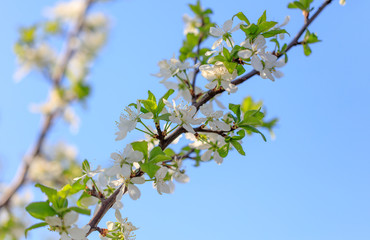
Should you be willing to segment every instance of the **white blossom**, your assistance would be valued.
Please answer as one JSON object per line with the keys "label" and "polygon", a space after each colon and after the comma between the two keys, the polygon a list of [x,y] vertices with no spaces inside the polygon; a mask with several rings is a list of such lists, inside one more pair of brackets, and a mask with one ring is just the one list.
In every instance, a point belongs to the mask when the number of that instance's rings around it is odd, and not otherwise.
{"label": "white blossom", "polygon": [[180,78],[184,78],[187,77],[183,73],[182,71],[188,69],[186,68],[190,68],[190,64],[187,62],[182,62],[173,56],[170,60],[163,60],[158,63],[158,65],[160,69],[159,73],[151,75],[155,76],[159,78],[162,78],[161,83],[174,76],[178,73]]}
{"label": "white blossom", "polygon": [[15,72],[13,77],[16,82],[18,82],[22,79],[34,68],[42,69],[46,67],[52,67],[56,64],[57,55],[53,49],[46,43],[42,43],[34,47],[24,46],[16,46],[17,58],[18,64],[20,65],[19,69]]}
{"label": "white blossom", "polygon": [[201,156],[201,160],[204,161],[208,161],[212,158],[211,157],[213,153],[213,158],[218,165],[220,165],[223,161],[223,159],[219,154],[217,150],[218,148],[223,146],[224,144],[225,146],[225,142],[223,137],[217,134],[213,133],[210,133],[206,135],[209,137],[209,141],[212,143],[212,147],[211,147]]}
{"label": "white blossom", "polygon": [[189,133],[185,133],[185,137],[191,141],[193,141],[193,142],[189,144],[189,147],[197,149],[202,150],[208,149],[210,146],[207,142],[203,141],[202,141],[198,138],[194,136],[195,135]]}
{"label": "white blossom", "polygon": [[263,67],[261,60],[258,54],[263,54],[265,51],[266,45],[265,47],[266,42],[265,38],[261,35],[259,35],[253,42],[253,43],[250,42],[250,38],[244,41],[240,44],[241,46],[247,48],[244,50],[242,50],[238,52],[239,57],[246,59],[251,58],[251,63],[254,69],[258,71],[261,71]]}
{"label": "white blossom", "polygon": [[69,211],[71,212],[67,212],[61,219],[59,216],[50,216],[45,218],[45,222],[49,224],[51,226],[57,231],[62,232],[66,229],[69,229],[73,223],[74,224],[78,219],[78,213],[77,213],[73,211]]}
{"label": "white blossom", "polygon": [[[190,93],[188,84],[184,83],[185,82],[177,78],[178,82],[178,83],[166,81],[162,82],[167,89],[179,90],[178,91],[178,93],[176,97],[173,98],[176,99],[177,99],[181,97],[186,101],[188,102],[192,102],[192,97]],[[188,72],[187,73],[187,77],[185,76],[187,81],[190,82],[193,80],[194,72],[195,71],[190,71]],[[194,90],[194,94],[196,95],[202,93],[202,89],[198,87],[195,86]],[[198,64],[194,66],[192,67],[196,67],[200,64],[198,63]]]}
{"label": "white blossom", "polygon": [[172,181],[166,181],[165,183],[164,179],[168,171],[169,170],[165,167],[161,167],[156,173],[155,176],[156,180],[157,181],[153,182],[153,187],[156,188],[159,194],[166,193],[168,194],[173,193],[174,189],[174,185]]}
{"label": "white blossom", "polygon": [[97,174],[103,171],[99,165],[96,170],[90,171],[90,169],[86,170],[88,171],[83,170],[83,173],[86,173],[84,174],[80,177],[77,177],[72,180],[76,181],[85,177],[91,178],[95,176]]}
{"label": "white blossom", "polygon": [[81,228],[75,227],[73,227],[67,230],[69,237],[64,231],[61,236],[61,240],[83,240],[87,239],[86,236],[86,235],[89,231],[91,227],[89,225],[85,225],[85,226]]}
{"label": "white blossom", "polygon": [[232,19],[229,20],[225,21],[225,22],[221,28],[217,26],[218,27],[211,27],[210,29],[210,33],[211,35],[217,37],[221,37],[212,45],[212,49],[216,49],[219,45],[220,46],[224,38],[228,47],[232,47],[234,46],[234,42],[230,34],[236,31],[240,28],[240,23],[238,24],[233,28],[232,29],[233,21]]}
{"label": "white blossom", "polygon": [[141,197],[141,193],[137,186],[133,185],[136,184],[144,184],[145,182],[145,178],[143,177],[135,177],[130,180],[132,181],[128,183],[127,188],[129,195],[132,198],[130,199],[136,200]]}
{"label": "white blossom", "polygon": [[262,71],[260,71],[260,76],[265,79],[268,78],[273,81],[275,80],[275,76],[277,78],[279,78],[283,77],[283,73],[280,71],[275,69],[278,68],[282,67],[286,64],[285,63],[283,59],[278,60],[276,56],[269,53],[266,53],[265,56],[269,56],[270,59],[266,59],[264,63],[265,63],[265,65]]}
{"label": "white blossom", "polygon": [[198,28],[202,25],[201,20],[200,18],[196,16],[194,17],[193,18],[186,14],[183,15],[183,20],[185,24],[184,33],[184,35],[187,35],[188,33],[192,33],[196,35],[199,34],[199,30]]}
{"label": "white blossom", "polygon": [[141,113],[141,105],[139,101],[137,101],[137,105],[136,112],[131,109],[130,107],[126,107],[125,110],[127,114],[128,115],[122,114],[120,117],[120,121],[117,125],[119,131],[115,133],[117,135],[116,140],[121,140],[126,137],[128,132],[132,131],[136,127],[137,123],[141,118],[148,119],[152,118],[153,114],[149,112],[150,113]]}
{"label": "white blossom", "polygon": [[60,18],[61,19],[71,21],[75,21],[81,14],[83,10],[85,4],[83,0],[71,0],[73,1],[62,2],[58,3],[54,8],[48,10],[47,13],[50,17]]}
{"label": "white blossom", "polygon": [[201,65],[199,68],[203,77],[207,79],[207,80],[211,82],[207,84],[204,86],[208,89],[213,89],[218,86],[222,86],[227,92],[232,93],[236,92],[238,88],[236,88],[238,87],[230,82],[237,77],[237,73],[235,70],[231,75],[229,72],[222,62],[216,62],[213,66],[209,65]]}
{"label": "white blossom", "polygon": [[172,100],[173,104],[172,104],[168,101],[164,99],[163,100],[167,107],[171,108],[173,111],[171,112],[171,116],[169,117],[170,121],[171,121],[181,126],[187,130],[187,131],[192,133],[195,134],[195,132],[191,125],[194,124],[199,124],[204,120],[202,119],[198,119],[194,118],[197,111],[195,107],[193,106],[187,106],[187,105],[183,107],[180,105],[177,106],[174,100]]}
{"label": "white blossom", "polygon": [[[127,218],[122,218],[122,216],[120,212],[116,210],[115,215],[117,222],[108,221],[107,224],[107,228],[110,232],[114,232],[116,236],[118,236],[117,240],[118,239],[133,240],[135,239],[135,234],[134,236],[133,231],[137,230],[138,228],[133,225],[132,223],[127,221]],[[100,239],[105,240],[111,239],[100,235]]]}
{"label": "white blossom", "polygon": [[114,161],[115,159],[115,164],[119,165],[125,163],[129,163],[138,162],[142,160],[143,160],[144,156],[142,152],[133,150],[133,148],[131,144],[127,144],[123,152],[124,153],[117,153],[115,152],[111,154],[111,157]]}
{"label": "white blossom", "polygon": [[207,117],[207,118],[206,122],[208,123],[211,130],[220,131],[230,131],[231,127],[227,124],[219,119],[223,116],[223,112],[221,111],[214,111],[211,104],[205,104],[200,107],[200,109],[201,113]]}
{"label": "white blossom", "polygon": [[174,161],[176,162],[177,166],[178,167],[174,170],[171,171],[174,171],[172,178],[176,180],[177,182],[182,183],[186,183],[190,181],[190,179],[188,175],[184,173],[184,171],[180,169],[182,165],[182,160],[175,157]]}

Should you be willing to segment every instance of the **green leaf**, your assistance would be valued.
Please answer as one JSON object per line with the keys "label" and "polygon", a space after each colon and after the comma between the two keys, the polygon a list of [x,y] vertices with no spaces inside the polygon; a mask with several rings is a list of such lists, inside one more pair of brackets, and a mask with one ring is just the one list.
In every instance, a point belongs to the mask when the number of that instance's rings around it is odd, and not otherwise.
{"label": "green leaf", "polygon": [[49,21],[45,23],[44,30],[46,33],[53,34],[59,33],[61,29],[60,27],[60,23],[57,21]]}
{"label": "green leaf", "polygon": [[78,81],[74,83],[72,87],[73,92],[74,92],[79,100],[82,100],[86,98],[90,93],[90,85],[89,87],[86,83],[79,81]]}
{"label": "green leaf", "polygon": [[176,154],[175,151],[169,148],[166,148],[164,151],[164,152],[167,156],[171,156],[171,157],[175,155]]}
{"label": "green leaf", "polygon": [[312,53],[312,51],[308,44],[303,44],[303,47],[304,53],[307,57],[308,56]]}
{"label": "green leaf", "polygon": [[258,20],[257,25],[259,25],[264,22],[266,21],[266,9],[264,12]]}
{"label": "green leaf", "polygon": [[165,155],[165,154],[159,146],[155,147],[150,151],[149,157],[149,161],[155,157],[159,155]]}
{"label": "green leaf", "polygon": [[157,112],[157,105],[155,101],[151,100],[141,100],[140,102],[142,103],[145,108],[154,114]]}
{"label": "green leaf", "polygon": [[166,99],[167,100],[169,96],[173,94],[174,92],[174,90],[173,89],[169,89],[163,97],[162,96],[158,102],[157,113],[159,114],[163,109],[165,105],[163,101],[163,99]]}
{"label": "green leaf", "polygon": [[305,7],[301,2],[297,1],[292,2],[294,3],[289,3],[288,6],[288,8],[292,9],[297,8],[301,9],[303,11],[307,9]]}
{"label": "green leaf", "polygon": [[59,197],[64,199],[68,197],[67,196],[71,195],[69,194],[72,189],[72,186],[70,184],[66,184],[62,189],[58,191],[58,195]]}
{"label": "green leaf", "polygon": [[62,198],[66,198],[71,195],[75,194],[79,192],[85,188],[85,185],[80,183],[80,181],[77,181],[72,184],[73,185],[67,184],[62,188],[62,189],[58,191],[58,197]]}
{"label": "green leaf", "polygon": [[239,65],[236,67],[238,76],[242,75],[245,71],[246,71],[242,65]]}
{"label": "green leaf", "polygon": [[38,228],[43,227],[49,225],[45,222],[41,222],[36,224],[35,224],[31,226],[26,229],[25,230],[25,236],[27,239],[27,235],[28,231]]}
{"label": "green leaf", "polygon": [[271,30],[266,32],[262,34],[265,38],[269,38],[275,36],[279,34],[285,33],[288,34],[288,32],[286,30],[282,29],[273,29],[275,30]]}
{"label": "green leaf", "polygon": [[25,28],[21,28],[20,31],[20,40],[25,43],[29,44],[34,42],[36,37],[36,30],[37,30],[36,26],[32,26],[32,27]]}
{"label": "green leaf", "polygon": [[305,8],[305,9],[309,9],[310,5],[313,1],[314,0],[300,0],[300,1]]}
{"label": "green leaf", "polygon": [[224,62],[224,65],[227,69],[230,74],[232,74],[236,68],[238,64],[234,62]]}
{"label": "green leaf", "polygon": [[230,103],[229,105],[229,109],[236,114],[237,118],[238,123],[240,120],[241,112],[240,105],[238,105]]}
{"label": "green leaf", "polygon": [[131,144],[133,148],[133,150],[142,152],[144,156],[144,159],[148,160],[148,142],[144,141],[139,141],[135,142],[131,143]]}
{"label": "green leaf", "polygon": [[90,165],[88,161],[88,160],[85,159],[82,164],[82,170],[85,172],[90,172],[91,168],[90,169]]}
{"label": "green leaf", "polygon": [[271,21],[267,22],[265,21],[258,25],[258,32],[261,33],[267,31],[273,27],[278,23],[276,22]]}
{"label": "green leaf", "polygon": [[51,207],[50,206],[48,202],[32,202],[25,208],[28,213],[33,217],[38,219],[45,220],[45,217],[52,216],[56,215],[57,214],[55,210]]}
{"label": "green leaf", "polygon": [[237,141],[233,140],[235,141],[231,141],[231,143],[234,147],[241,155],[245,156],[245,153],[243,149],[241,144]]}
{"label": "green leaf", "polygon": [[221,55],[217,55],[215,56],[214,56],[209,59],[209,63],[212,64],[216,63],[218,61],[223,62],[227,61],[225,57]]}
{"label": "green leaf", "polygon": [[252,126],[248,125],[244,125],[240,126],[239,124],[239,127],[241,127],[247,130],[252,132],[259,133],[265,142],[267,141],[264,135],[256,128]]}
{"label": "green leaf", "polygon": [[156,102],[156,99],[154,94],[149,90],[148,91],[148,100],[152,100],[152,101]]}
{"label": "green leaf", "polygon": [[244,130],[240,130],[237,132],[238,136],[234,136],[230,138],[233,140],[240,140],[244,138],[245,136],[245,131]]}
{"label": "green leaf", "polygon": [[150,161],[151,163],[155,163],[171,160],[172,158],[172,157],[165,155],[157,155],[157,156],[151,159]]}
{"label": "green leaf", "polygon": [[231,57],[237,57],[238,52],[242,49],[241,46],[237,45],[235,45],[230,53]]}
{"label": "green leaf", "polygon": [[240,29],[245,32],[245,33],[247,37],[252,36],[254,36],[257,32],[258,30],[258,26],[254,24],[251,24],[246,27],[243,25],[240,26]]}
{"label": "green leaf", "polygon": [[165,154],[160,147],[156,146],[158,147],[153,148],[149,155],[149,162],[154,163],[162,162],[165,161],[173,159],[169,156],[166,156]]}
{"label": "green leaf", "polygon": [[226,144],[222,146],[222,147],[217,150],[219,154],[222,158],[225,158],[228,154],[230,148],[229,143],[226,143]]}
{"label": "green leaf", "polygon": [[198,0],[196,5],[189,4],[190,9],[197,15],[201,15],[202,11],[202,9],[200,5],[200,0],[199,2]]}
{"label": "green leaf", "polygon": [[316,33],[312,33],[308,30],[307,29],[303,42],[308,44],[309,42],[310,44],[313,43],[319,42],[322,40],[319,40],[317,35]]}
{"label": "green leaf", "polygon": [[263,103],[262,101],[254,102],[252,98],[253,97],[247,96],[249,97],[246,97],[243,101],[241,105],[241,109],[244,113],[248,111],[249,110],[256,110],[260,109]]}
{"label": "green leaf", "polygon": [[226,60],[230,61],[231,59],[230,58],[230,54],[227,48],[223,48],[223,54],[226,59]]}
{"label": "green leaf", "polygon": [[249,25],[250,23],[248,19],[244,14],[245,13],[240,12],[236,14],[231,18],[234,19],[234,17],[238,17],[239,19],[239,20],[243,21]]}
{"label": "green leaf", "polygon": [[281,51],[283,54],[285,52],[288,45],[285,43],[282,48]]}
{"label": "green leaf", "polygon": [[169,121],[169,117],[172,115],[169,113],[165,113],[167,114],[163,114],[157,117],[158,121],[159,120]]}
{"label": "green leaf", "polygon": [[[146,109],[142,107],[141,106],[140,111],[144,113],[148,113],[149,111]],[[136,111],[137,107],[137,104],[136,103],[132,103],[127,106],[133,106],[135,109]]]}
{"label": "green leaf", "polygon": [[69,207],[68,210],[70,211],[74,211],[81,214],[86,215],[90,216],[89,215],[91,214],[91,210],[87,208],[78,207],[76,206],[72,206],[74,207]]}
{"label": "green leaf", "polygon": [[158,170],[161,168],[154,163],[155,162],[149,162],[147,163],[142,163],[140,164],[141,170],[147,173],[150,178],[153,178]]}
{"label": "green leaf", "polygon": [[51,203],[55,204],[55,201],[57,197],[57,190],[40,184],[37,184],[34,186],[40,188],[41,191],[47,195],[48,199]]}

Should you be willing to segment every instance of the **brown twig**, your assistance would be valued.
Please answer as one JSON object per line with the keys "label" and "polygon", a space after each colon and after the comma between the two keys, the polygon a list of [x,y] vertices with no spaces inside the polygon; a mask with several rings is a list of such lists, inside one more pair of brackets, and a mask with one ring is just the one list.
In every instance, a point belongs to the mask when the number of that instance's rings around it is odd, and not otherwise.
{"label": "brown twig", "polygon": [[92,218],[89,222],[88,225],[91,227],[89,231],[86,235],[86,237],[92,232],[98,229],[97,226],[101,220],[110,208],[112,208],[112,207],[116,201],[116,199],[122,188],[124,186],[123,193],[123,194],[127,191],[127,187],[123,184],[121,184],[114,192],[110,197],[101,201],[101,205]]}
{"label": "brown twig", "polygon": [[[40,134],[37,138],[36,143],[34,147],[29,156],[25,157],[21,166],[19,167],[18,172],[12,181],[9,188],[8,187],[0,200],[0,209],[5,206],[8,205],[11,199],[16,192],[25,182],[27,174],[32,162],[35,157],[39,156],[45,141],[45,139],[51,128],[53,123],[59,114],[59,112],[54,112],[46,116],[41,128]],[[67,38],[66,43],[65,49],[61,55],[52,78],[52,83],[55,88],[59,87],[64,75],[69,61],[74,53],[73,41],[79,34],[82,28],[86,13],[91,4],[92,4],[93,0],[86,0],[85,7],[81,13],[75,26]]]}
{"label": "brown twig", "polygon": [[[191,91],[192,99],[193,104],[196,103],[197,98],[195,90],[196,84],[196,78],[199,72],[199,67],[197,67],[194,71],[192,82],[192,87]],[[196,57],[194,59],[194,65],[196,65],[198,61],[199,57],[200,50],[200,46],[203,40],[203,36],[204,37],[202,33],[200,33],[199,39],[197,44]],[[202,20],[201,27],[205,26],[204,25],[204,20],[202,16],[201,22]]]}

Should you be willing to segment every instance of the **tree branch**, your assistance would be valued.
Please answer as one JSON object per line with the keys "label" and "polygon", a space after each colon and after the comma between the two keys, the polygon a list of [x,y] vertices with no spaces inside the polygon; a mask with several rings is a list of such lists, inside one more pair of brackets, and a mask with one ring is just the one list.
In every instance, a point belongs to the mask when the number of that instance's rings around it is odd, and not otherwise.
{"label": "tree branch", "polygon": [[123,184],[121,184],[114,192],[110,197],[101,201],[101,205],[92,218],[89,222],[88,225],[91,227],[89,231],[86,235],[86,237],[92,232],[98,229],[97,226],[101,220],[107,212],[114,204],[116,201],[116,199],[122,188],[124,186],[123,193],[123,194],[127,192],[127,187]]}
{"label": "tree branch", "polygon": [[[25,182],[28,171],[35,157],[39,156],[45,141],[45,139],[51,128],[56,118],[59,114],[59,112],[55,112],[47,115],[44,121],[39,135],[37,138],[35,146],[32,151],[30,155],[25,157],[21,166],[19,167],[18,172],[11,182],[9,189],[8,187],[0,200],[0,209],[5,206],[8,205],[11,199],[16,192]],[[54,73],[52,77],[52,83],[55,88],[59,87],[64,75],[69,61],[73,55],[75,51],[73,45],[73,41],[79,34],[82,28],[86,13],[91,4],[93,0],[86,0],[85,6],[79,17],[75,26],[67,38],[65,50],[61,52],[63,52],[60,57]]]}
{"label": "tree branch", "polygon": [[[97,225],[110,208],[113,206],[116,201],[116,198],[120,191],[123,186],[122,183],[109,198],[102,200],[102,204],[98,210],[88,224],[89,224],[91,228],[86,237],[92,232],[99,229]],[[286,52],[295,44],[302,35],[305,30],[310,24],[319,14],[332,0],[326,0],[324,3],[313,16],[312,18],[308,20],[292,41],[288,46]],[[183,127],[179,127],[170,135],[167,138],[160,141],[159,145],[163,151],[170,143],[171,143],[181,134],[187,132]],[[200,101],[192,104],[198,109],[202,105],[207,102],[211,99],[216,95],[225,91],[222,87],[218,89],[214,89],[209,91],[204,95]],[[258,73],[257,71],[253,70],[252,71],[232,81],[233,84],[238,85],[244,82]],[[198,127],[193,130],[200,132],[210,132],[219,134],[223,135],[228,131],[215,131],[207,129],[203,129],[202,127]],[[189,155],[195,151],[192,148],[189,152],[182,156],[183,157],[191,158]],[[127,193],[127,187],[125,186],[123,193]],[[135,176],[142,173],[140,170]],[[195,84],[195,79],[193,79],[193,83]],[[157,127],[157,131],[161,129]],[[281,55],[277,56],[280,57]]]}
{"label": "tree branch", "polygon": [[[192,101],[194,105],[196,103],[197,97],[195,92],[196,78],[199,72],[199,67],[197,67],[194,71],[192,82],[192,91],[191,89]],[[203,36],[201,32],[201,36],[200,34],[197,46],[197,50],[196,51],[197,55],[194,59],[194,65],[196,65],[198,61],[199,57],[200,50],[200,46],[203,40]],[[202,22],[201,27],[205,26],[204,25],[204,21],[203,16],[201,20]]]}
{"label": "tree branch", "polygon": [[[312,17],[308,19],[306,23],[302,27],[296,35],[288,45],[285,53],[289,51],[292,47],[298,45],[298,41],[308,27],[318,16],[324,9],[327,6],[333,1],[331,0],[326,0],[318,9]],[[225,90],[221,87],[207,91],[200,100],[193,104],[198,110],[200,106],[206,103],[218,94],[223,93]],[[186,132],[185,128],[180,127],[175,130],[172,134],[167,137],[160,146],[163,150],[182,133]],[[230,82],[235,85],[239,85],[258,74],[258,71],[253,70],[248,73]],[[283,54],[278,54],[277,57],[280,58]]]}

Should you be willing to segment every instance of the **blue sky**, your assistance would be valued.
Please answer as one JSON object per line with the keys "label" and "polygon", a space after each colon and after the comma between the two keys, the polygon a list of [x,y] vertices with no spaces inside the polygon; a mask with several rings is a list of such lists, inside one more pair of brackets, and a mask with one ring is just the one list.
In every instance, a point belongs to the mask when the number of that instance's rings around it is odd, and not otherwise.
{"label": "blue sky", "polygon": [[[233,152],[220,167],[213,162],[195,168],[189,163],[186,168],[191,180],[189,184],[177,184],[175,194],[159,196],[151,186],[140,186],[143,195],[135,202],[124,196],[122,214],[140,228],[136,234],[138,239],[191,239],[314,240],[364,240],[370,238],[370,173],[369,141],[370,129],[370,78],[368,74],[369,1],[349,1],[344,8],[334,1],[312,25],[310,30],[317,33],[322,42],[312,46],[313,54],[309,57],[304,57],[302,47],[297,47],[289,52],[289,62],[282,70],[286,76],[274,82],[255,77],[241,86],[236,94],[221,97],[224,103],[240,103],[245,96],[250,95],[257,100],[263,100],[269,117],[277,117],[281,120],[275,130],[277,138],[264,143],[258,135],[244,140],[245,158]],[[120,150],[131,140],[143,137],[135,134],[120,142],[114,141],[115,123],[125,106],[139,98],[145,97],[148,89],[159,95],[166,91],[151,74],[158,71],[157,62],[178,53],[183,37],[182,14],[190,13],[185,0],[171,1],[127,0],[97,6],[112,17],[112,28],[108,43],[93,66],[90,79],[93,89],[86,109],[78,108],[81,119],[81,129],[75,136],[67,131],[68,127],[59,121],[49,138],[51,144],[62,139],[78,146],[80,159],[88,158],[93,164],[107,166],[111,152]],[[34,141],[40,126],[40,116],[28,112],[30,102],[41,102],[46,98],[47,84],[36,74],[32,74],[17,85],[12,78],[16,65],[12,47],[17,37],[17,27],[40,21],[45,4],[53,5],[54,1],[25,1],[15,0],[5,2],[0,10],[0,26],[2,33],[0,40],[0,159],[1,181],[9,181],[14,174],[22,156]],[[287,29],[293,37],[304,21],[300,12],[286,9],[287,1],[259,1],[239,0],[219,1],[203,0],[202,5],[214,9],[213,19],[220,24],[241,10],[254,22],[267,8],[268,19],[282,22],[286,15],[292,16]],[[39,239],[43,231],[34,231],[30,239]],[[91,239],[98,239],[95,234]]]}

